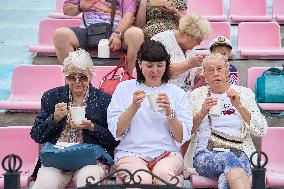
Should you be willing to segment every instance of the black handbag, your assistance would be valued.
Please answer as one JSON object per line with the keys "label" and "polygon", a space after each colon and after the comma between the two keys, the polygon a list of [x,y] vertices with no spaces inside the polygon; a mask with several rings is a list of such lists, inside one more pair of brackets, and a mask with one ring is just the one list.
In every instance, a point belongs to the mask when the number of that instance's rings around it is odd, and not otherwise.
{"label": "black handbag", "polygon": [[99,41],[102,39],[108,39],[110,36],[111,35],[113,26],[114,18],[116,10],[116,0],[112,0],[111,11],[111,20],[110,24],[108,23],[100,23],[90,24],[88,27],[85,20],[84,12],[83,15],[83,20],[87,33],[87,39],[88,45],[90,49],[94,49],[98,47]]}

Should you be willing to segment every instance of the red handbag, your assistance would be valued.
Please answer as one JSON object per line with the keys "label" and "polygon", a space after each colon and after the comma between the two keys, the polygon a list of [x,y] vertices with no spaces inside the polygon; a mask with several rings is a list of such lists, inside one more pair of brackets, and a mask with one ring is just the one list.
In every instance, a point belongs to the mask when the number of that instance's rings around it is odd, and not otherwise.
{"label": "red handbag", "polygon": [[[128,80],[135,79],[133,76],[128,73],[128,68],[127,68],[125,63],[126,61],[126,56],[124,56],[120,61],[116,68],[114,69],[104,76],[100,83],[99,89],[103,91],[112,95],[114,92],[118,84],[123,81]],[[118,73],[118,72],[120,68],[123,68],[124,71],[120,73]],[[112,77],[109,77],[110,76]]]}

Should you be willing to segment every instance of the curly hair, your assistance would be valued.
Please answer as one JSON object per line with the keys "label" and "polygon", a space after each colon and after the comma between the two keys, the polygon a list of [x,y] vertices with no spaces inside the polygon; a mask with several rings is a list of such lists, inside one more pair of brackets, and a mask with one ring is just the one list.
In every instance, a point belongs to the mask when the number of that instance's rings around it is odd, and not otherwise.
{"label": "curly hair", "polygon": [[164,46],[159,42],[152,40],[147,40],[141,45],[140,49],[137,54],[137,58],[135,66],[136,66],[137,78],[137,82],[141,83],[145,82],[145,78],[143,74],[141,68],[140,70],[139,64],[141,61],[156,62],[160,62],[164,61],[166,62],[166,66],[165,71],[162,77],[162,83],[166,83],[169,81],[170,75],[169,67],[170,65],[170,56],[167,52]]}
{"label": "curly hair", "polygon": [[224,63],[225,66],[228,70],[229,68],[229,62],[225,61],[225,59],[223,55],[219,53],[211,53],[205,57],[202,62],[202,66],[204,71],[206,67],[210,64],[211,64],[211,60],[218,60]]}
{"label": "curly hair", "polygon": [[206,39],[210,36],[211,32],[211,29],[210,22],[206,19],[197,14],[193,13],[192,14],[186,15],[180,18],[179,23],[179,30],[182,34],[186,34],[185,33],[197,40],[202,40]]}
{"label": "curly hair", "polygon": [[93,74],[94,66],[91,58],[88,52],[83,49],[79,49],[73,52],[70,52],[66,58],[64,59],[63,66],[63,72],[66,73],[67,73],[69,69],[73,68],[82,69],[86,69],[88,70],[91,77],[93,76]]}

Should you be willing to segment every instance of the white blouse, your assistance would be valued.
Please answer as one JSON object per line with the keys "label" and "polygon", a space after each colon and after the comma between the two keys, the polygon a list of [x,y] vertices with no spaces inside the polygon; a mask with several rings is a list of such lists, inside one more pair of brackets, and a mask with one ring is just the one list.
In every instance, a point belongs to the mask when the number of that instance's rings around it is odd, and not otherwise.
{"label": "white blouse", "polygon": [[[162,84],[161,86],[152,88],[140,83],[135,80],[130,80],[122,82],[118,85],[112,97],[111,103],[108,108],[108,123],[109,129],[117,141],[120,140],[120,143],[115,152],[115,160],[125,156],[137,156],[145,159],[149,159],[157,157],[165,151],[170,151],[180,155],[179,148],[185,141],[189,140],[192,127],[192,115],[187,96],[183,90],[172,84]],[[177,117],[182,124],[183,130],[183,139],[181,143],[177,142],[171,134],[170,132],[169,123],[165,115],[159,112],[152,112],[148,98],[146,97],[141,104],[141,106],[130,123],[129,129],[120,137],[116,136],[117,124],[119,116],[129,107],[132,102],[134,90],[142,89],[148,94],[159,92],[165,92],[169,97],[171,106],[175,112]]]}

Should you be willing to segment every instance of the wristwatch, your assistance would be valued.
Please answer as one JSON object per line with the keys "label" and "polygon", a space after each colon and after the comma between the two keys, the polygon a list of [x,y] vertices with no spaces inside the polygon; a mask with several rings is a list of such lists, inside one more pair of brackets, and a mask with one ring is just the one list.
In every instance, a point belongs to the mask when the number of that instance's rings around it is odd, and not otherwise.
{"label": "wristwatch", "polygon": [[116,31],[114,31],[114,33],[116,33],[121,40],[122,34],[123,33]]}

